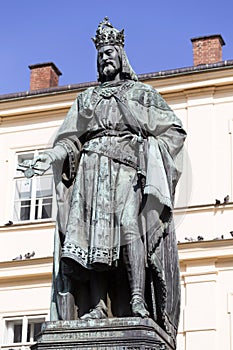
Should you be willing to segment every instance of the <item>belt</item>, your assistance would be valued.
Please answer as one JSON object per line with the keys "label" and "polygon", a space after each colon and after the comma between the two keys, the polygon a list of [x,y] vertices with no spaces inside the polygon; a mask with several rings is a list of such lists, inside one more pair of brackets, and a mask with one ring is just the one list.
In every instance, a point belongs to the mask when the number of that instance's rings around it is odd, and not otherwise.
{"label": "belt", "polygon": [[105,130],[94,132],[93,131],[87,134],[86,141],[86,142],[92,139],[107,136],[113,136],[120,137],[128,135],[132,137],[132,139],[135,135],[128,131],[122,131],[109,129],[105,129]]}
{"label": "belt", "polygon": [[105,145],[96,142],[90,143],[87,142],[83,147],[82,151],[85,152],[92,152],[100,154],[124,164],[128,165],[136,170],[138,170],[139,166],[138,165],[138,161],[137,157],[126,152],[118,147],[113,148],[105,144]]}

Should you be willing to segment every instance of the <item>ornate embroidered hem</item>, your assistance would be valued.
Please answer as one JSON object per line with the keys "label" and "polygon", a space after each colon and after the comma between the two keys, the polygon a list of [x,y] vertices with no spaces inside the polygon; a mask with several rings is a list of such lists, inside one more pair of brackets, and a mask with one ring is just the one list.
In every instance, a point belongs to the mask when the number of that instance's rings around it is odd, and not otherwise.
{"label": "ornate embroidered hem", "polygon": [[116,263],[119,258],[119,247],[114,247],[111,249],[107,248],[95,247],[88,249],[88,252],[86,251],[76,244],[72,242],[66,242],[62,249],[62,254],[61,258],[70,258],[74,260],[86,268],[90,268],[91,269],[93,265],[96,268],[95,264],[103,264],[111,267],[116,265]]}

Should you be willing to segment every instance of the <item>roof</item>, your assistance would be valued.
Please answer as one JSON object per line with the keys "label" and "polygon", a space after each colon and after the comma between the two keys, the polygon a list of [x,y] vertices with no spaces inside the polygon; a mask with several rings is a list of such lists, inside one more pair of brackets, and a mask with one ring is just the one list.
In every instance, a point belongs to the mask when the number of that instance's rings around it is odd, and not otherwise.
{"label": "roof", "polygon": [[[233,68],[233,60],[227,60],[211,64],[206,64],[195,66],[180,68],[149,73],[143,74],[138,74],[139,81],[143,81],[151,79],[157,79],[166,78],[185,75],[190,74],[202,73],[210,71],[224,69],[228,69]],[[89,87],[96,86],[100,84],[96,81],[91,82],[87,82],[76,84],[66,85],[37,90],[31,90],[23,92],[13,93],[6,94],[0,95],[0,101],[14,99],[29,97],[29,96],[44,95],[59,93],[71,91],[77,91],[85,89]]]}

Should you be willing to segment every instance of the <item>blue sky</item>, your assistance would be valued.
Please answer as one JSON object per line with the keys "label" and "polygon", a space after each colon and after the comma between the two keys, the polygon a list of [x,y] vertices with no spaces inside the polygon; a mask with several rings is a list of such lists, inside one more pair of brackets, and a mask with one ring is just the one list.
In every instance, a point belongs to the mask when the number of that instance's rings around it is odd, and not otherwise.
{"label": "blue sky", "polygon": [[122,0],[114,1],[92,0],[0,0],[1,53],[0,78],[0,94],[11,93],[29,90],[30,71],[27,65],[52,61],[56,64],[63,74],[60,78],[60,85],[74,84],[96,80],[96,51],[90,38],[95,35],[95,31],[100,21],[107,15],[115,27],[119,29],[125,28],[126,39],[125,50],[136,73],[147,73],[176,68],[192,66],[192,45],[189,38],[212,34],[221,34],[226,43],[223,49],[223,60],[233,59],[233,27],[232,22],[233,0],[212,1],[206,0],[146,0],[142,1],[134,0]]}

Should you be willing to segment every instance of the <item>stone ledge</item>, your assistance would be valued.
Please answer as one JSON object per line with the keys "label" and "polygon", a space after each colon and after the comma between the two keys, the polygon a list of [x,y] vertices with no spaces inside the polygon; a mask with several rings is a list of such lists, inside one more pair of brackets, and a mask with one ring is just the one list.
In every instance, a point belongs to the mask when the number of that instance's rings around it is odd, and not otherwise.
{"label": "stone ledge", "polygon": [[46,349],[53,350],[57,349],[68,350],[80,349],[91,350],[166,350],[175,350],[175,346],[171,338],[151,319],[142,319],[138,317],[128,317],[126,318],[112,318],[101,320],[95,320],[83,321],[79,320],[75,321],[58,321],[46,322],[43,326],[41,334],[37,337],[37,343],[30,348],[33,350],[42,350]]}

